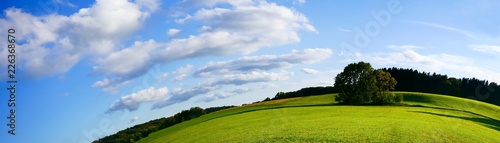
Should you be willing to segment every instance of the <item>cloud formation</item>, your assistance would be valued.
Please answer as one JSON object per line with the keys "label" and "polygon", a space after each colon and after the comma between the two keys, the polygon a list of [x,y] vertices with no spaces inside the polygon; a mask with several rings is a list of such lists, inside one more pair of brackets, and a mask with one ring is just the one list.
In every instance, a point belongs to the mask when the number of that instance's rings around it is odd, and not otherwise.
{"label": "cloud formation", "polygon": [[[196,86],[184,89],[180,88],[176,88],[166,97],[154,102],[152,109],[158,109],[177,103],[183,102],[199,95],[207,95],[202,101],[207,102],[232,96],[232,95],[243,94],[252,90],[242,90],[224,91],[215,93],[211,93],[225,86],[232,85],[239,86],[254,83],[267,83],[275,81],[281,81],[288,80],[295,73],[286,71],[274,72],[266,72],[268,71],[298,64],[314,63],[319,62],[330,57],[332,53],[331,49],[305,49],[301,51],[293,50],[291,54],[273,55],[263,55],[259,56],[245,57],[233,60],[214,62],[209,63],[201,67],[194,71],[193,75],[200,75],[197,77],[206,77],[210,75],[211,79],[200,83]],[[194,67],[188,64],[171,73],[177,75],[173,80],[180,80],[186,78],[187,74],[191,72]],[[115,81],[106,78],[105,80],[96,82],[94,86],[114,88],[111,83]],[[315,70],[309,69],[305,71],[312,73],[316,72]],[[240,89],[246,89],[243,87],[237,87]],[[166,78],[169,74],[164,74]]]}
{"label": "cloud formation", "polygon": [[[79,61],[85,57],[99,57],[107,55],[115,50],[118,43],[140,28],[143,22],[155,8],[151,4],[146,5],[146,1],[149,3],[155,2],[155,0],[139,0],[135,2],[124,0],[98,0],[90,7],[81,9],[77,12],[68,16],[53,14],[35,16],[16,8],[10,8],[5,10],[5,19],[0,19],[3,29],[13,28],[6,26],[15,25],[17,39],[23,39],[24,42],[18,42],[19,52],[24,54],[20,57],[21,65],[30,76],[35,77],[41,77],[64,73],[70,69]],[[5,52],[7,48],[1,47],[0,51]],[[1,65],[6,65],[6,62],[0,62]],[[2,30],[0,34],[6,34]]]}
{"label": "cloud formation", "polygon": [[238,73],[252,71],[264,71],[286,67],[298,64],[307,64],[319,62],[328,58],[332,56],[333,53],[331,49],[321,49],[318,48],[314,49],[305,49],[302,51],[293,50],[291,54],[275,55],[264,55],[248,57],[245,57],[234,60],[215,62],[213,62],[194,71],[193,75],[197,77],[204,77],[214,75],[234,73]]}
{"label": "cloud formation", "polygon": [[248,88],[237,88],[237,89],[229,91],[222,91],[218,93],[214,94],[210,94],[206,96],[199,100],[197,101],[205,102],[209,102],[220,99],[223,99],[234,96],[241,94],[243,94],[252,91],[256,89]]}
{"label": "cloud formation", "polygon": [[201,95],[220,89],[221,87],[217,85],[214,85],[210,83],[203,83],[188,89],[185,89],[177,88],[172,91],[171,95],[168,99],[164,98],[160,100],[153,105],[152,109],[157,109],[161,108],[177,103],[186,101],[198,95]]}
{"label": "cloud formation", "polygon": [[142,90],[136,92],[122,97],[111,105],[107,111],[107,113],[110,113],[115,111],[122,110],[134,111],[138,109],[142,103],[144,103],[155,102],[165,98],[169,91],[167,87],[164,87],[156,89],[153,87],[151,87],[146,89]]}
{"label": "cloud formation", "polygon": [[187,79],[188,74],[193,68],[193,66],[189,64],[184,67],[181,67],[172,73],[177,75],[174,79],[174,81],[181,81],[185,79],[186,77]]}
{"label": "cloud formation", "polygon": [[472,50],[481,52],[486,53],[493,54],[500,53],[500,46],[493,45],[489,45],[481,44],[482,45],[476,44],[474,44],[469,46]]}
{"label": "cloud formation", "polygon": [[278,73],[258,72],[253,72],[245,73],[233,74],[225,75],[220,79],[213,83],[219,85],[240,85],[257,82],[266,82],[273,81],[286,80],[291,76],[294,74],[291,72],[282,71]]}
{"label": "cloud formation", "polygon": [[[97,73],[109,73],[109,78],[122,78],[126,81],[135,78],[144,74],[153,66],[160,64],[164,64],[184,59],[205,57],[206,56],[221,56],[237,54],[249,54],[265,47],[270,47],[300,42],[298,31],[302,30],[316,32],[316,29],[312,26],[304,15],[292,9],[272,3],[264,1],[221,1],[185,1],[185,3],[192,3],[204,7],[197,10],[192,14],[188,14],[176,20],[180,24],[191,22],[201,22],[201,27],[202,31],[197,35],[190,35],[185,38],[179,38],[173,39],[167,42],[162,42],[151,45],[162,45],[161,48],[152,48],[136,53],[143,55],[143,59],[133,64],[117,64],[117,66],[110,66],[113,61],[113,57],[106,57],[99,61],[99,65],[94,68]],[[127,49],[111,53],[111,55],[125,55]],[[177,34],[180,30],[170,29],[169,32],[171,36]],[[218,7],[217,4],[228,4],[230,7]],[[180,75],[176,80],[181,80],[186,76]],[[310,51],[304,51],[306,55]],[[138,42],[141,43],[150,43],[148,42]],[[128,50],[131,52],[135,50]]]}

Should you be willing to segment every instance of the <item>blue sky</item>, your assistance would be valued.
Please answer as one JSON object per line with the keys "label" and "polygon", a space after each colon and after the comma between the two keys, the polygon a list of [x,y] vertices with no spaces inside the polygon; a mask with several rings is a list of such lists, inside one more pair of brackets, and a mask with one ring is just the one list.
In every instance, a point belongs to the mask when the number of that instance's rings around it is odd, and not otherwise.
{"label": "blue sky", "polygon": [[[361,1],[251,0],[194,0],[172,1],[142,0],[100,0],[94,1],[48,0],[32,1],[20,0],[7,2],[1,5],[0,26],[0,35],[7,37],[7,29],[15,28],[17,63],[16,136],[9,135],[7,126],[0,126],[0,142],[41,142],[62,143],[71,142],[84,143],[150,120],[171,115],[194,106],[207,107],[248,103],[274,96],[276,92],[297,90],[303,87],[333,85],[333,79],[347,64],[359,61],[370,62],[375,68],[390,67],[414,68],[423,71],[441,73],[456,77],[474,77],[500,83],[500,56],[500,2],[493,0],[465,1],[401,0]],[[0,67],[7,67],[7,40],[0,40]],[[9,109],[3,102],[0,107],[2,117],[7,117]],[[0,101],[8,102],[7,90],[2,90]],[[6,68],[0,71],[2,82],[7,79]],[[3,118],[1,122],[6,124],[10,121]],[[2,87],[9,87],[4,81]]]}

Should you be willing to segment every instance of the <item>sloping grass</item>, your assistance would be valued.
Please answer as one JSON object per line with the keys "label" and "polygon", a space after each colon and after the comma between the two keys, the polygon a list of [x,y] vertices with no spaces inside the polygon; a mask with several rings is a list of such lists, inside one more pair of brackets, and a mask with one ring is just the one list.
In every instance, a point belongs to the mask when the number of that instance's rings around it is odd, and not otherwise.
{"label": "sloping grass", "polygon": [[333,101],[335,94],[286,99],[260,103],[219,111],[158,131],[139,141],[146,143],[152,142],[156,143],[169,142],[500,142],[500,136],[499,107],[493,105],[466,99],[431,94],[408,92],[395,92],[405,96],[405,103],[412,106],[337,106]]}

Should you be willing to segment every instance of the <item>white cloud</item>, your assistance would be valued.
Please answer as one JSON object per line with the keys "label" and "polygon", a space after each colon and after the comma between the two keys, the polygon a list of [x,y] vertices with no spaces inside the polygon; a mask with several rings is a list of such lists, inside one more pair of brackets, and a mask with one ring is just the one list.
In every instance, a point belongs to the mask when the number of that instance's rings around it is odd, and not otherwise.
{"label": "white cloud", "polygon": [[[98,65],[93,67],[94,71],[94,74],[102,74],[109,76],[101,81],[98,81],[92,86],[95,88],[102,88],[102,92],[113,93],[117,93],[120,87],[130,82],[132,78],[137,77],[147,72],[147,70],[153,65],[149,62],[152,60],[149,54],[153,51],[161,46],[153,40],[142,42],[135,42],[132,46],[116,52],[112,53],[108,56],[97,60]],[[110,81],[105,85],[99,84],[97,83],[102,82],[101,83],[107,80]]]}
{"label": "white cloud", "polygon": [[127,36],[140,28],[142,23],[149,15],[150,11],[141,11],[141,6],[135,3],[130,2],[126,0],[115,0],[111,1],[107,0],[97,0],[96,3],[89,8],[82,8],[76,13],[70,16],[72,26],[68,31],[71,41],[74,41],[74,44],[85,49],[85,51],[95,54],[106,55],[113,51],[116,47],[115,45]]}
{"label": "white cloud", "polygon": [[101,88],[102,90],[102,92],[107,93],[116,94],[119,92],[119,88],[130,83],[132,81],[122,78],[104,78],[103,80],[97,81],[92,85],[92,87],[97,88]]}
{"label": "white cloud", "polygon": [[376,65],[389,65],[403,67],[410,67],[418,69],[419,71],[434,72],[439,72],[447,74],[451,76],[466,77],[475,77],[481,79],[485,79],[496,82],[500,81],[500,76],[496,73],[499,73],[494,68],[482,67],[476,65],[478,65],[476,61],[470,58],[461,56],[446,54],[431,54],[427,55],[421,54],[413,50],[408,50],[404,51],[391,53],[377,54],[366,54],[363,56],[354,60],[355,61],[366,61]]}
{"label": "white cloud", "polygon": [[124,96],[123,96],[118,100],[114,102],[108,110],[108,113],[120,110],[126,110],[133,111],[137,110],[142,103],[146,103],[151,102],[158,101],[165,98],[168,93],[169,92],[167,87],[164,87],[156,89],[154,87],[150,87],[150,88],[138,91],[134,93]]}
{"label": "white cloud", "polygon": [[291,66],[295,64],[314,63],[321,61],[330,57],[334,53],[329,49],[318,49],[306,49],[302,51],[298,51],[294,50],[291,54],[275,55],[265,55],[248,57],[244,57],[239,59],[226,61],[213,62],[196,70],[193,74],[198,77],[203,76],[207,76],[217,74],[238,73],[243,72],[256,71],[269,70]]}
{"label": "white cloud", "polygon": [[220,86],[214,85],[211,83],[203,83],[188,89],[184,90],[179,88],[173,90],[171,94],[171,97],[167,99],[163,98],[165,99],[160,100],[153,105],[152,109],[157,109],[161,108],[177,103],[183,102],[188,100],[195,96],[200,95],[201,95],[217,90],[221,88]]}
{"label": "white cloud", "polygon": [[197,57],[211,55],[224,55],[242,53],[247,54],[255,51],[263,47],[268,47],[298,42],[301,41],[296,31],[300,30],[317,31],[309,23],[306,17],[300,13],[285,7],[277,5],[273,3],[261,2],[249,5],[236,2],[220,1],[212,1],[209,3],[228,3],[232,5],[232,9],[228,8],[222,8],[202,9],[197,11],[193,16],[189,15],[178,21],[200,21],[205,23],[202,27],[207,27],[204,32],[196,36],[189,36],[188,38],[172,40],[163,52],[165,54],[163,60],[169,61],[177,59]]}
{"label": "white cloud", "polygon": [[317,74],[319,71],[313,69],[307,68],[305,68],[301,70],[303,72],[307,74]]}
{"label": "white cloud", "polygon": [[178,29],[169,29],[167,33],[168,36],[170,37],[174,37],[180,33],[182,31]]}
{"label": "white cloud", "polygon": [[174,70],[173,74],[177,74],[177,75],[174,79],[174,81],[180,81],[185,79],[186,77],[187,79],[188,74],[193,68],[193,66],[189,64],[184,67],[181,67],[175,71]]}
{"label": "white cloud", "polygon": [[255,89],[247,88],[239,88],[234,90],[228,91],[222,91],[218,93],[214,94],[210,94],[204,97],[197,101],[207,102],[210,102],[218,99],[222,99],[234,96],[241,94],[242,94],[253,91]]}
{"label": "white cloud", "polygon": [[222,78],[215,82],[215,84],[220,84],[237,85],[241,85],[249,83],[260,82],[265,82],[282,80],[286,80],[295,73],[290,72],[282,71],[278,73],[258,72],[254,72],[244,73],[234,74],[224,75]]}
{"label": "white cloud", "polygon": [[128,122],[129,123],[131,123],[136,121],[140,118],[138,116],[134,116],[130,118]]}
{"label": "white cloud", "polygon": [[212,92],[221,89],[225,85],[236,85],[236,86],[253,83],[262,83],[268,85],[267,82],[275,81],[286,80],[295,73],[282,71],[277,73],[260,72],[256,72],[233,74],[228,74],[221,77],[217,80],[211,80],[201,83],[196,86],[187,89],[175,88],[171,93],[169,98],[160,100],[153,105],[153,109],[157,109],[161,108],[177,103],[183,102],[188,100],[195,96],[202,95],[207,95],[199,101],[209,102],[216,99],[220,99],[232,96],[237,94],[241,94],[255,90],[248,88],[237,88],[236,90],[219,92],[215,94],[209,94]]}
{"label": "white cloud", "polygon": [[[283,6],[279,6],[274,3],[270,3],[263,1],[256,2],[252,1],[184,1],[187,3],[195,3],[203,5],[213,5],[213,7],[199,9],[192,15],[185,16],[182,21],[187,22],[193,21],[202,22],[202,28],[205,27],[204,31],[197,35],[191,35],[186,38],[180,38],[174,39],[164,44],[164,48],[151,51],[144,51],[140,53],[148,57],[139,63],[148,63],[135,66],[127,66],[128,64],[120,64],[121,68],[109,68],[102,66],[95,69],[109,69],[104,71],[108,71],[115,76],[131,79],[142,75],[152,67],[152,66],[189,58],[197,58],[207,56],[220,56],[236,54],[248,54],[258,50],[264,47],[269,47],[299,42],[298,30],[304,30],[316,32],[316,29],[312,26],[304,15],[296,11]],[[217,4],[230,4],[229,8],[225,7],[221,8],[214,6]],[[179,79],[186,77],[181,75]],[[302,57],[292,57],[296,59]]]}
{"label": "white cloud", "polygon": [[496,53],[500,53],[500,46],[492,45],[487,45],[481,44],[483,45],[474,44],[469,46],[472,50],[473,50],[485,53],[495,54]]}
{"label": "white cloud", "polygon": [[[54,14],[35,16],[16,8],[11,8],[4,10],[5,14],[5,18],[0,20],[2,24],[0,27],[4,29],[13,28],[5,26],[15,25],[17,39],[23,39],[24,43],[18,43],[19,52],[25,56],[20,56],[21,66],[30,76],[37,77],[49,76],[66,72],[70,69],[81,59],[87,56],[96,57],[106,55],[113,51],[116,47],[115,45],[140,27],[143,21],[151,11],[141,11],[142,6],[126,0],[98,0],[90,7],[81,9],[77,12],[68,16]],[[0,47],[2,52],[6,51],[6,47]],[[66,2],[58,0],[57,3],[64,3]],[[5,34],[5,31],[1,31],[0,34]],[[1,65],[5,65],[5,62],[0,62]],[[5,44],[2,40],[0,44]]]}
{"label": "white cloud", "polygon": [[99,65],[93,67],[94,71],[106,74],[123,76],[137,73],[138,74],[142,73],[151,66],[150,60],[151,56],[149,54],[153,51],[160,47],[161,45],[156,43],[153,39],[145,42],[135,42],[131,47],[123,49],[123,50],[111,53],[110,55],[104,58],[98,60]]}

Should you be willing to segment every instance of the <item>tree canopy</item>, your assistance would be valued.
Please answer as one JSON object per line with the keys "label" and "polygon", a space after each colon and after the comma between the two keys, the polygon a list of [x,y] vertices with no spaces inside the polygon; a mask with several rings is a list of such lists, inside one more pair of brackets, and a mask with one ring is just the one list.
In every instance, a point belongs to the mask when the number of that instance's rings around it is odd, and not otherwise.
{"label": "tree canopy", "polygon": [[339,94],[335,100],[343,104],[383,104],[395,102],[400,102],[403,98],[397,97],[393,94],[388,92],[389,90],[393,90],[397,82],[389,73],[382,70],[374,70],[369,63],[361,62],[356,63],[352,63],[345,67],[344,70],[335,77],[335,82],[334,87],[338,88]]}

